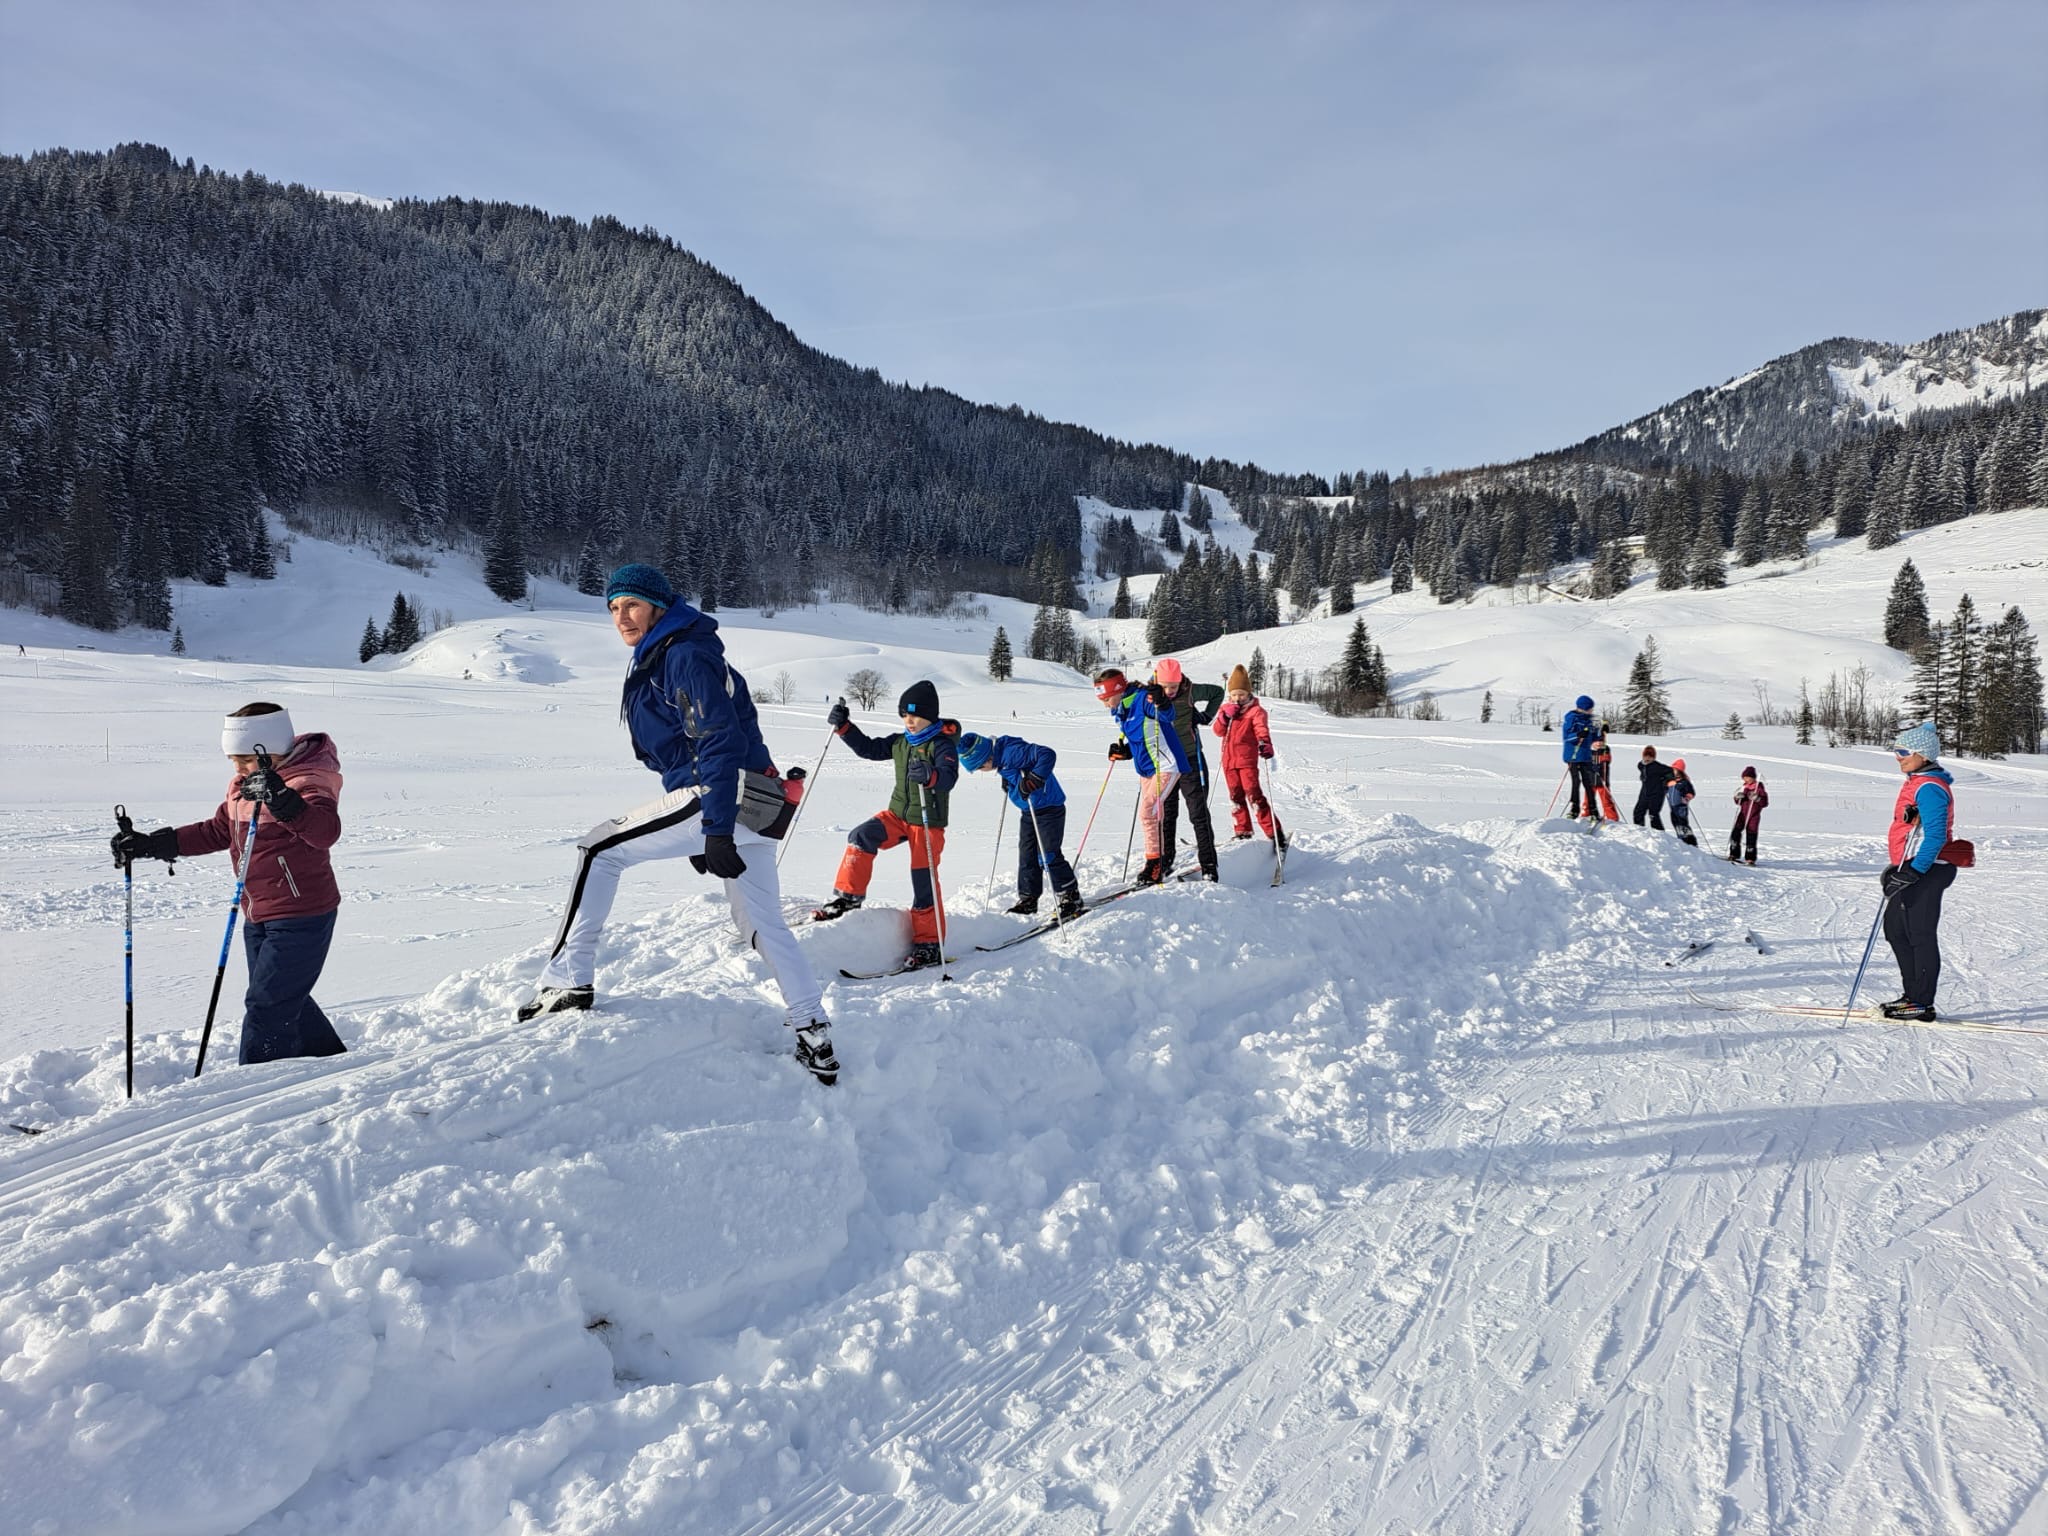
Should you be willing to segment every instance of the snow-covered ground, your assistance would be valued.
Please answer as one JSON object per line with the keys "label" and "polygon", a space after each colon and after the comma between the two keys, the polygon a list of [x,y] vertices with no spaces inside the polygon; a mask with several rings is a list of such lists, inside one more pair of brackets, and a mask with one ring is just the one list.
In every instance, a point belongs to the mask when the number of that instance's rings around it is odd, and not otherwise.
{"label": "snow-covered ground", "polygon": [[[39,619],[15,623],[32,654],[0,656],[0,1119],[46,1129],[0,1143],[0,1525],[25,1532],[697,1532],[2022,1531],[2048,1529],[2047,1037],[1838,1023],[1699,1003],[1840,1002],[1868,932],[1895,771],[1887,755],[1714,734],[1761,674],[1778,694],[1871,654],[1884,586],[1911,554],[1944,612],[1961,591],[2044,618],[2039,511],[1934,529],[1879,557],[1842,548],[1781,579],[1605,605],[1369,599],[1365,616],[1408,686],[1438,690],[1445,722],[1341,721],[1279,705],[1277,805],[1298,842],[1278,891],[1264,843],[1226,850],[1223,885],[1151,891],[999,955],[1012,863],[991,777],[961,786],[945,865],[956,979],[831,986],[841,1085],[821,1090],[787,1056],[775,991],[686,867],[629,875],[591,1014],[516,1025],[585,826],[654,792],[615,720],[622,650],[591,602],[551,589],[533,612],[494,606],[452,558],[426,578],[303,539],[277,587],[230,587],[212,618],[179,590],[191,658],[150,657]],[[137,872],[138,1098],[121,1100],[121,888],[104,849],[116,801],[145,828],[207,813],[222,788],[217,716],[261,696],[338,739],[345,774],[342,927],[321,995],[353,1049],[331,1062],[231,1065],[239,956],[228,974],[229,1050],[188,1078],[231,885],[220,859]],[[1034,663],[997,686],[982,665],[995,622],[1028,629],[1029,610],[993,602],[987,620],[913,621],[827,608],[728,619],[731,655],[757,687],[789,673],[791,703],[762,708],[777,758],[809,766],[826,742],[821,703],[855,667],[937,680],[949,715],[1057,746],[1077,841],[1106,772],[1104,717],[1081,679]],[[1960,820],[1981,856],[1951,894],[1944,1007],[1984,1023],[2047,1024],[2048,762],[1960,763]],[[1590,835],[1543,816],[1558,775],[1556,739],[1505,719],[1509,698],[1610,692],[1649,631],[1665,645],[1702,807],[1703,849],[1625,827]],[[832,749],[782,872],[792,911],[826,893],[847,830],[887,799],[887,770]],[[356,666],[353,639],[397,585],[464,619],[403,660]],[[874,908],[799,935],[821,974],[890,958],[905,937],[900,912]],[[1721,863],[1727,797],[1748,762],[1770,783],[1760,869]],[[1133,803],[1121,768],[1087,844],[1085,885],[1117,877]],[[1335,650],[1347,618],[1261,636],[1273,661],[1291,641]],[[903,860],[884,855],[874,900],[906,899]]]}

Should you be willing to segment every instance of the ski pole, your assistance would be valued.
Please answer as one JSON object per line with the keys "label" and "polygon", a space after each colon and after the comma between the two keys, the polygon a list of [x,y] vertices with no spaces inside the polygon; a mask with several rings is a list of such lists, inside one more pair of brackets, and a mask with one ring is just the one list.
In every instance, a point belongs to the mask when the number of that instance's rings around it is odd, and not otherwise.
{"label": "ski pole", "polygon": [[941,980],[951,980],[946,971],[946,925],[938,862],[932,847],[928,797],[926,786],[920,782],[918,788],[928,874],[932,888],[933,900],[939,935]]}
{"label": "ski pole", "polygon": [[990,875],[989,875],[986,899],[992,901],[996,872],[1001,853],[1002,831],[1006,817],[1008,803],[1008,797],[1005,793],[999,812],[999,818],[994,850],[992,854]]}
{"label": "ski pole", "polygon": [[[253,864],[253,850],[262,811],[262,802],[252,802],[249,826],[223,939],[223,944],[211,992],[193,1075],[195,1079],[201,1075],[223,982],[232,940],[249,870]],[[268,771],[272,761],[259,745],[256,753],[260,769]]]}
{"label": "ski pole", "polygon": [[1134,802],[1130,831],[1127,837],[1127,848],[1120,881],[1128,881],[1128,868],[1135,838],[1135,833],[1143,798],[1143,781],[1140,782],[1138,797]]}
{"label": "ski pole", "polygon": [[1870,959],[1886,911],[1892,898],[1887,892],[1881,901],[1862,958],[1855,975],[1843,1017],[1843,1028],[1847,1027],[1853,1014],[1855,1000]]}
{"label": "ski pole", "polygon": [[790,846],[796,828],[830,747],[837,731],[828,731],[827,741],[811,774],[805,781],[789,826],[785,831],[781,847],[776,860],[778,869]]}
{"label": "ski pole", "polygon": [[[1042,885],[1049,884],[1051,879],[1048,852],[1033,800],[1029,795],[1025,797],[1025,807],[1031,822],[1037,847],[1038,861],[1042,877]],[[1054,891],[1055,899],[1059,899],[1059,893]]]}
{"label": "ski pole", "polygon": [[1075,856],[1075,862],[1077,867],[1083,857],[1088,836],[1114,770],[1116,759],[1111,759],[1103,781]]}
{"label": "ski pole", "polygon": [[[134,1001],[133,978],[133,879],[132,858],[124,857],[119,862],[124,874],[124,966],[126,1097],[132,1099],[134,1080]],[[123,806],[117,804],[114,810],[118,830],[125,836],[133,831],[132,823]]]}
{"label": "ski pole", "polygon": [[1564,785],[1565,781],[1569,774],[1569,764],[1560,778],[1546,809],[1545,815],[1546,819],[1550,816]]}

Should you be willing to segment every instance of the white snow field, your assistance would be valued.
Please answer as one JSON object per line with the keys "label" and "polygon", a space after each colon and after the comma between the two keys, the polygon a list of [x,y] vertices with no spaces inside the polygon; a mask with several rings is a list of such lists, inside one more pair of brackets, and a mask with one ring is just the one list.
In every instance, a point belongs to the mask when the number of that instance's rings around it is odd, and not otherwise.
{"label": "white snow field", "polygon": [[[2007,1033],[1778,1015],[1766,1004],[1842,1003],[1876,910],[1882,834],[1899,776],[1886,753],[1716,736],[1762,675],[1781,699],[1838,664],[1903,675],[1873,639],[1886,582],[1911,554],[1944,614],[1960,593],[2048,619],[2041,511],[1959,523],[1715,594],[1439,608],[1424,593],[1364,607],[1404,686],[1438,689],[1446,721],[1344,721],[1281,704],[1276,804],[1297,841],[1277,890],[1266,843],[1225,848],[1223,884],[1150,890],[1001,954],[1014,860],[992,775],[961,785],[945,865],[954,978],[840,983],[835,970],[887,961],[904,941],[905,860],[884,854],[868,910],[798,934],[828,988],[843,1076],[822,1089],[788,1057],[780,1003],[759,961],[736,947],[713,886],[679,865],[629,873],[600,964],[598,1010],[517,1025],[585,827],[656,792],[615,719],[623,651],[593,602],[549,588],[535,612],[495,606],[452,558],[426,579],[305,539],[279,584],[178,592],[191,658],[7,614],[30,654],[0,659],[0,1119],[40,1133],[0,1132],[0,1519],[7,1533],[672,1533],[2043,1532],[2048,1521],[2048,1035],[2048,859],[2048,761],[1957,762],[1960,829],[1980,850],[1949,896],[1943,1009]],[[206,1075],[189,1077],[232,884],[218,857],[136,875],[137,1098],[121,1098],[121,886],[105,851],[116,801],[145,829],[208,814],[223,787],[217,717],[262,696],[337,739],[344,771],[341,928],[320,995],[352,1050],[333,1060],[235,1066],[239,940]],[[825,741],[822,701],[855,666],[937,681],[949,715],[1056,745],[1076,844],[1106,772],[1104,715],[1081,679],[1037,663],[997,686],[982,665],[995,621],[1021,641],[1029,610],[991,601],[989,618],[934,622],[819,608],[728,619],[731,658],[757,686],[788,670],[795,702],[761,711],[779,761],[811,767]],[[1631,826],[1589,833],[1543,814],[1559,773],[1556,736],[1476,713],[1476,700],[1610,692],[1647,631],[1666,643],[1699,800],[1700,850]],[[832,747],[782,871],[791,911],[825,896],[847,830],[887,799],[888,772]],[[465,619],[401,661],[355,666],[354,637],[398,585]],[[1759,869],[1721,861],[1736,772],[1754,762],[1771,788]],[[1119,767],[1086,847],[1084,886],[1118,877],[1134,793]],[[1256,637],[1273,659],[1330,660],[1348,617]],[[1199,652],[1201,675],[1251,650],[1248,637]],[[1896,990],[1881,943],[1864,998]]]}

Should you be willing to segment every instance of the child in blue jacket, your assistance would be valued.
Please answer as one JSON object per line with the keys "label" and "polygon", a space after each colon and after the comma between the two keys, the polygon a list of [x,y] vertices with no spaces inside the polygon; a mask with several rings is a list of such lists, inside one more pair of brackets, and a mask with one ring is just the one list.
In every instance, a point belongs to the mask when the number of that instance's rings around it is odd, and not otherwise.
{"label": "child in blue jacket", "polygon": [[1690,846],[1698,847],[1698,840],[1690,825],[1689,804],[1695,797],[1696,790],[1686,771],[1684,758],[1676,758],[1671,765],[1672,777],[1666,791],[1667,803],[1672,815],[1674,831],[1680,840]]}
{"label": "child in blue jacket", "polygon": [[1111,760],[1129,759],[1140,779],[1139,819],[1144,835],[1146,861],[1136,883],[1143,886],[1161,883],[1171,860],[1162,835],[1163,802],[1179,778],[1193,767],[1175,726],[1173,707],[1159,687],[1132,684],[1121,670],[1109,667],[1096,677],[1096,696],[1107,707],[1123,734],[1108,750]]}
{"label": "child in blue jacket", "polygon": [[1053,771],[1057,756],[1052,748],[1010,736],[989,737],[970,732],[960,738],[958,756],[962,772],[995,771],[1012,804],[1020,810],[1018,838],[1017,902],[1007,910],[1013,914],[1032,915],[1037,911],[1046,875],[1050,875],[1061,921],[1080,915],[1083,907],[1076,876],[1062,850],[1066,813],[1065,795]]}

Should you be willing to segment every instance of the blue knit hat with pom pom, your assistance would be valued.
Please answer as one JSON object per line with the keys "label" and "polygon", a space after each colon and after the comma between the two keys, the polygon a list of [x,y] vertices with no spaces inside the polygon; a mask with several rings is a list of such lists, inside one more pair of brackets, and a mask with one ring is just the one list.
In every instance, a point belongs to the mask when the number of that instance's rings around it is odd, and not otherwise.
{"label": "blue knit hat with pom pom", "polygon": [[992,753],[992,740],[976,733],[969,732],[962,735],[958,745],[957,754],[960,767],[964,772],[976,772],[988,761]]}
{"label": "blue knit hat with pom pom", "polygon": [[1931,761],[1938,760],[1940,753],[1940,741],[1935,723],[1931,719],[1901,731],[1894,743],[1894,752],[1915,753]]}

